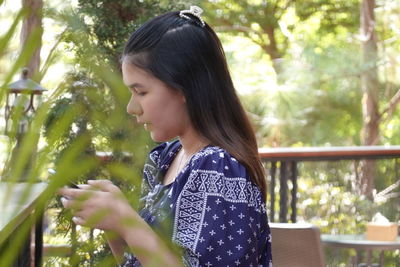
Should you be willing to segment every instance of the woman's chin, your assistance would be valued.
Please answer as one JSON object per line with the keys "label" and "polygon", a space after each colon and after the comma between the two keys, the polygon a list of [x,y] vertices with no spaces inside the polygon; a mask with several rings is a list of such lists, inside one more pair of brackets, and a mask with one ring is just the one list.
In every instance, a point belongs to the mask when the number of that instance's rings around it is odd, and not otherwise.
{"label": "woman's chin", "polygon": [[150,136],[153,141],[158,143],[165,142],[169,141],[175,138],[173,135],[173,137],[162,135],[157,135],[157,133],[150,131]]}
{"label": "woman's chin", "polygon": [[150,131],[150,133],[151,139],[155,142],[165,142],[166,140],[160,136],[156,134],[155,133]]}

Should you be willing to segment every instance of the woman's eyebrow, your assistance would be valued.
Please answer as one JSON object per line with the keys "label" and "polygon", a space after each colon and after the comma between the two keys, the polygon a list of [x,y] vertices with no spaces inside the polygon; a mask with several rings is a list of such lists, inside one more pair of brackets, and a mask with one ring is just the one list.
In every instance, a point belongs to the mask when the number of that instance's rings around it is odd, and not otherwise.
{"label": "woman's eyebrow", "polygon": [[134,88],[143,88],[144,86],[142,84],[138,83],[133,83],[131,84],[126,87],[131,88],[133,89]]}

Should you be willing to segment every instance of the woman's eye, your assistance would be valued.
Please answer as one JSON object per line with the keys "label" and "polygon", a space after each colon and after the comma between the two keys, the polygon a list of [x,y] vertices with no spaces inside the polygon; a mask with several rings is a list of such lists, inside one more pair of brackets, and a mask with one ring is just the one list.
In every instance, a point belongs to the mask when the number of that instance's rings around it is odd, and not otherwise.
{"label": "woman's eye", "polygon": [[135,88],[131,88],[130,90],[133,95],[142,96],[143,96],[147,93],[142,91],[141,91]]}

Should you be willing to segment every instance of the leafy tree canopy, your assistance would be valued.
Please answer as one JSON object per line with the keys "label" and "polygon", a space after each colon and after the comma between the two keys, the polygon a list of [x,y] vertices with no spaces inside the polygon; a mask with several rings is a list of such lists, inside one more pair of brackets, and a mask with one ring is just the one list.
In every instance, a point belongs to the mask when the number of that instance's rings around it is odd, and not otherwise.
{"label": "leafy tree canopy", "polygon": [[278,74],[282,71],[278,60],[284,57],[289,46],[290,36],[298,24],[299,20],[303,21],[312,17],[315,19],[317,14],[320,20],[318,31],[324,32],[331,32],[344,27],[348,30],[353,31],[357,29],[359,3],[355,0],[348,1],[344,0],[334,1],[327,1],[317,0],[309,1],[277,0],[267,1],[263,0],[243,1],[220,0],[216,1],[203,1],[202,6],[204,7],[207,19],[212,25],[217,25],[217,31],[240,34],[250,39],[261,47],[270,57],[273,62],[275,70]]}
{"label": "leafy tree canopy", "polygon": [[[105,60],[114,66],[119,66],[119,59],[126,41],[130,34],[148,19],[168,11],[178,10],[184,7],[184,1],[166,1],[146,0],[142,1],[138,0],[121,0],[117,1],[111,0],[79,0],[78,5],[77,12],[81,17],[84,22],[91,41],[98,47],[99,53],[106,56],[100,60]],[[77,50],[77,54],[85,55],[85,49],[80,47],[81,50]]]}

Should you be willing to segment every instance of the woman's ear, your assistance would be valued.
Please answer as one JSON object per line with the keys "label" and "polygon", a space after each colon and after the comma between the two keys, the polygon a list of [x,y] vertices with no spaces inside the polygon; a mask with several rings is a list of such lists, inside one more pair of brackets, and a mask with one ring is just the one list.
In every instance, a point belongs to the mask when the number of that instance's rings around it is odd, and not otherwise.
{"label": "woman's ear", "polygon": [[184,101],[182,102],[186,104],[186,98],[183,93],[180,93],[181,97],[181,100]]}

